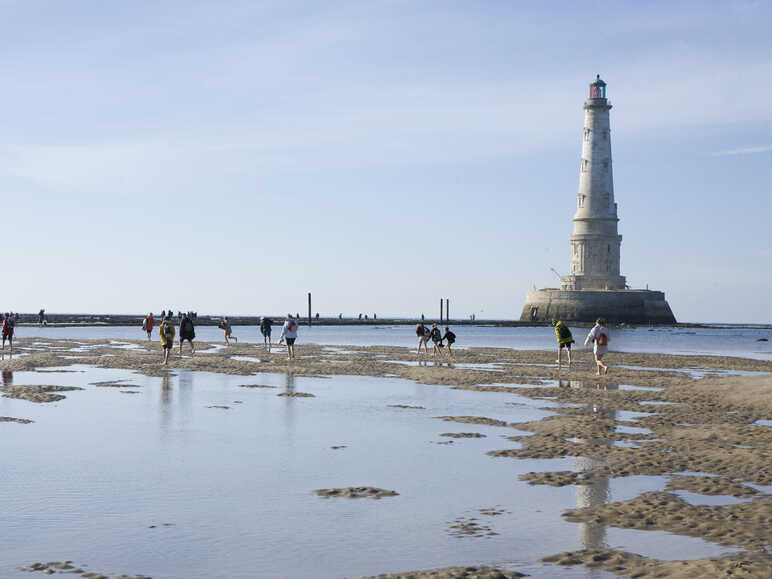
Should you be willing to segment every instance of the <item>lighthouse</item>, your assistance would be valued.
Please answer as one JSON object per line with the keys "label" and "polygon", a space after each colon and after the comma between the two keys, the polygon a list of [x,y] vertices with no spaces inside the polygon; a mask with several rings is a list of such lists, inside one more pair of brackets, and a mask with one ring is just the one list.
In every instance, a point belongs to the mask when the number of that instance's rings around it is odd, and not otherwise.
{"label": "lighthouse", "polygon": [[619,221],[614,191],[611,148],[610,113],[612,106],[606,95],[607,84],[597,75],[589,87],[589,94],[584,104],[584,122],[576,210],[573,220],[573,232],[569,238],[570,250],[569,273],[561,277],[561,289],[549,288],[528,292],[520,321],[548,321],[553,318],[569,321],[589,322],[601,316],[612,322],[637,323],[675,323],[675,318],[662,291],[630,289],[620,271],[621,243],[622,237],[618,232]]}
{"label": "lighthouse", "polygon": [[625,288],[625,278],[620,275],[620,253],[621,237],[618,233],[617,205],[614,196],[609,112],[612,106],[606,98],[606,83],[598,76],[590,86],[589,97],[584,105],[585,114],[576,211],[573,221],[573,234],[570,238],[570,275],[562,277],[561,290],[580,290],[587,289],[612,290]]}

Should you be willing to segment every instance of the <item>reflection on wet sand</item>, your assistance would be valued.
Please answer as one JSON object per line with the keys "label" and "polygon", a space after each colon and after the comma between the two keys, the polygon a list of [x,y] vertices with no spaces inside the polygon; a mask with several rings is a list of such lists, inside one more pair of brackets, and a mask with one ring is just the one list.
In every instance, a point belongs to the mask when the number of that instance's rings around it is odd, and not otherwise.
{"label": "reflection on wet sand", "polygon": [[[578,508],[599,506],[608,503],[610,498],[608,477],[594,477],[590,485],[576,485],[576,504]],[[613,440],[603,438],[581,439],[577,438],[575,442],[587,444],[588,456],[576,457],[574,461],[574,472],[584,472],[600,470],[605,464],[604,459],[592,456],[592,446],[613,446]],[[597,549],[606,547],[606,526],[600,523],[592,522],[584,522],[579,525],[579,532],[581,543],[585,549]],[[589,403],[586,407],[586,412],[597,419],[613,423],[616,419],[616,410],[601,399]],[[579,389],[618,390],[620,385],[596,381],[568,380],[560,382],[559,386]]]}
{"label": "reflection on wet sand", "polygon": [[2,381],[3,387],[7,387],[12,385],[13,383],[13,372],[8,370],[3,370],[2,373]]}
{"label": "reflection on wet sand", "polygon": [[562,388],[593,389],[608,391],[620,389],[618,383],[611,383],[604,381],[599,381],[595,380],[591,381],[587,380],[559,379],[558,382],[558,386]]}
{"label": "reflection on wet sand", "polygon": [[171,402],[172,398],[170,385],[169,374],[167,373],[161,377],[160,400],[159,408],[161,421],[160,422],[162,433],[166,433],[170,430],[171,414]]}
{"label": "reflection on wet sand", "polygon": [[295,373],[289,370],[285,375],[285,388],[284,392],[289,395],[285,399],[289,402],[284,405],[285,418],[284,423],[286,428],[286,432],[288,440],[292,440],[292,434],[294,430],[294,418],[295,408],[294,399],[291,395],[295,393],[296,389],[295,382]]}

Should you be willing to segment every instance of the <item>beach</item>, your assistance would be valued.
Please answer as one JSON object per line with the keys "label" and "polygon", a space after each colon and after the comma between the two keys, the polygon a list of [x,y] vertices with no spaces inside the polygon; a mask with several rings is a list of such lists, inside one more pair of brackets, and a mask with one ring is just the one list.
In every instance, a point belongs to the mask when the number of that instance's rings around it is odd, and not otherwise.
{"label": "beach", "polygon": [[[3,354],[0,408],[3,456],[14,461],[1,505],[11,513],[8,527],[25,545],[10,543],[2,553],[4,575],[80,571],[113,577],[295,576],[514,577],[519,573],[544,577],[687,577],[720,576],[768,577],[772,571],[772,500],[772,361],[729,356],[610,352],[610,374],[597,378],[591,353],[577,350],[572,368],[556,368],[556,351],[477,347],[456,350],[452,359],[421,355],[405,346],[319,345],[299,342],[297,360],[288,363],[283,347],[268,352],[255,343],[198,343],[192,357],[186,344],[180,357],[175,343],[168,367],[162,367],[159,343],[139,340],[32,338],[17,340],[14,355]],[[267,552],[244,538],[262,537],[260,518],[286,539]],[[62,494],[61,479],[84,478],[97,462],[101,478]],[[79,544],[78,524],[88,529],[98,521],[102,548]],[[147,532],[169,537],[162,562]],[[96,489],[93,506],[72,495]],[[25,489],[34,472],[51,474]],[[164,513],[135,521],[132,513]],[[70,553],[59,541],[69,535]],[[260,516],[240,518],[239,509]],[[219,561],[213,571],[203,560]],[[106,552],[117,543],[119,556]],[[30,506],[32,496],[45,505]]]}

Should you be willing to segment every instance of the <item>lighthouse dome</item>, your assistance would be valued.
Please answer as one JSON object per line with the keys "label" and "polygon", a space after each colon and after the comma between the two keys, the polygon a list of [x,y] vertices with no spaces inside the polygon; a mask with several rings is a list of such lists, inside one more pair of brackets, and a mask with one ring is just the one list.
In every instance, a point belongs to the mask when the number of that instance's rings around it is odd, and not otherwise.
{"label": "lighthouse dome", "polygon": [[601,79],[599,75],[596,75],[596,79],[590,85],[590,93],[589,95],[590,99],[606,99],[606,83]]}

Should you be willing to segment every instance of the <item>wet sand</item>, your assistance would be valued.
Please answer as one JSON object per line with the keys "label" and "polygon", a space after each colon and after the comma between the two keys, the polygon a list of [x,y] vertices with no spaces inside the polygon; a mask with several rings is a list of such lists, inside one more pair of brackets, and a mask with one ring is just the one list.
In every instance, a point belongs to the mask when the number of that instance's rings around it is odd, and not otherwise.
{"label": "wet sand", "polygon": [[[76,365],[129,369],[148,376],[165,376],[179,368],[244,376],[260,372],[322,377],[337,375],[392,376],[427,384],[483,392],[509,393],[543,401],[555,415],[537,421],[510,423],[483,416],[436,416],[449,423],[495,426],[514,444],[489,452],[493,460],[572,457],[592,457],[592,468],[583,472],[532,472],[521,477],[530,484],[591,485],[595,480],[642,475],[666,476],[666,488],[625,501],[565,511],[565,520],[636,529],[662,530],[741,549],[738,553],[716,559],[664,562],[620,551],[602,550],[564,552],[544,559],[547,564],[590,566],[633,577],[687,577],[736,575],[746,577],[772,576],[772,501],[769,494],[772,483],[772,427],[755,423],[772,420],[772,362],[729,357],[609,353],[610,375],[598,378],[589,352],[576,352],[578,360],[571,369],[557,370],[554,351],[530,351],[484,348],[457,351],[451,360],[416,355],[415,351],[397,347],[327,347],[299,344],[296,361],[286,361],[286,350],[276,348],[269,354],[253,344],[235,344],[226,348],[200,343],[193,357],[186,348],[182,357],[173,349],[168,368],[160,365],[161,351],[158,342],[18,339],[13,357],[4,354],[0,369],[7,371],[39,371],[42,384],[48,370]],[[59,401],[62,411],[67,411],[67,397],[75,388],[56,386],[15,386],[3,383],[2,395],[42,403]],[[457,567],[448,569],[396,574],[382,577],[516,577],[491,569]],[[691,504],[675,493],[685,491],[713,497],[741,497],[745,502],[723,505]],[[485,531],[486,526],[473,521],[453,521],[457,533]],[[121,381],[94,386],[136,389],[136,385]],[[476,432],[443,433],[448,438],[474,437]],[[23,423],[25,416],[1,418]],[[268,386],[244,383],[244,388],[264,388]]]}

